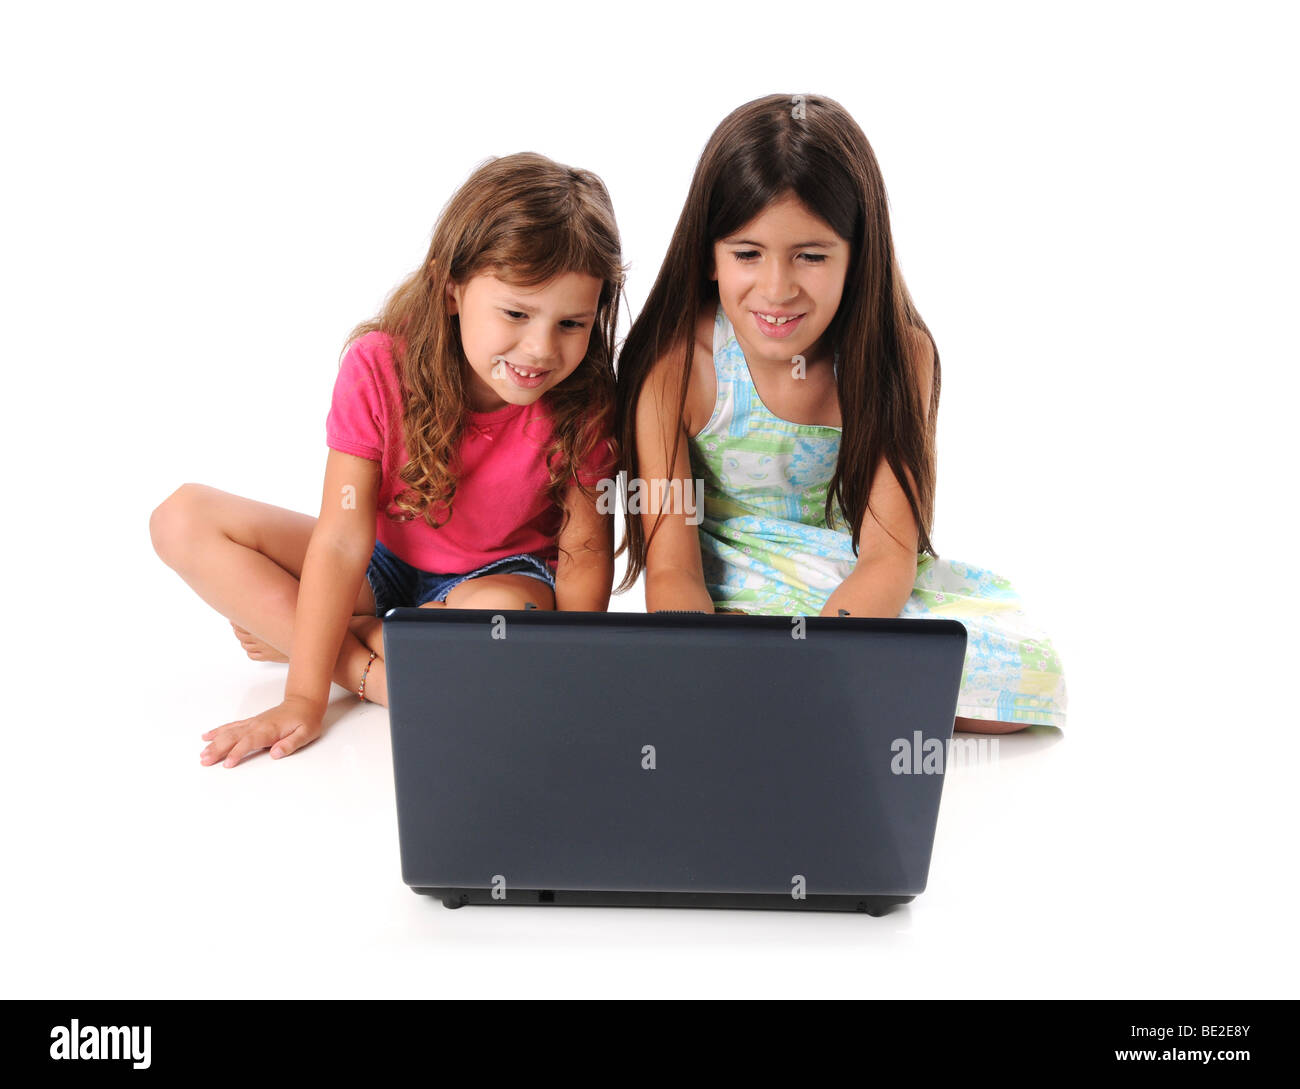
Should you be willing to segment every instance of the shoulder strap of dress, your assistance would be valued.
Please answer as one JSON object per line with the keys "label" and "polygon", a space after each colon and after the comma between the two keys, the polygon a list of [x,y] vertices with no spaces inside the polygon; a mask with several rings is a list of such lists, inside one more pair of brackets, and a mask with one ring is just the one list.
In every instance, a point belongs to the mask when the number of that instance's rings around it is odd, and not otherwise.
{"label": "shoulder strap of dress", "polygon": [[720,426],[725,432],[726,422],[730,419],[734,377],[727,357],[727,346],[734,335],[722,306],[718,304],[714,314],[712,345],[712,357],[715,393],[710,416],[699,436],[715,434]]}
{"label": "shoulder strap of dress", "polygon": [[715,312],[713,330],[713,353],[715,365],[719,355],[732,335],[730,324],[722,307],[719,302]]}

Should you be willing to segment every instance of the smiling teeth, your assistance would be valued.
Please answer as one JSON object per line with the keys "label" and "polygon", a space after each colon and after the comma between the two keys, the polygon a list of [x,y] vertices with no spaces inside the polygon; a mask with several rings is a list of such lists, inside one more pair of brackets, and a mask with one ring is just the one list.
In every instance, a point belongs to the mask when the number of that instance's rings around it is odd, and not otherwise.
{"label": "smiling teeth", "polygon": [[764,314],[759,314],[763,319],[769,323],[779,325],[783,325],[797,317],[798,315],[787,317],[775,317]]}
{"label": "smiling teeth", "polygon": [[546,372],[543,371],[526,371],[512,364],[507,364],[516,373],[523,377],[530,378],[538,376]]}

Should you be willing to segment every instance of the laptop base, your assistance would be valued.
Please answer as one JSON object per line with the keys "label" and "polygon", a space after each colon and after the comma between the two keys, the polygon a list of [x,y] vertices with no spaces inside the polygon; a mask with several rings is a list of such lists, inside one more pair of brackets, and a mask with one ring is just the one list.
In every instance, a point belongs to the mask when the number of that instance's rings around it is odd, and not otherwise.
{"label": "laptop base", "polygon": [[895,907],[913,901],[914,895],[809,895],[801,899],[778,893],[719,893],[535,890],[512,890],[503,898],[494,898],[492,888],[412,887],[412,891],[441,899],[445,907],[454,909],[467,905],[510,906],[659,907],[855,912],[877,917],[887,914]]}

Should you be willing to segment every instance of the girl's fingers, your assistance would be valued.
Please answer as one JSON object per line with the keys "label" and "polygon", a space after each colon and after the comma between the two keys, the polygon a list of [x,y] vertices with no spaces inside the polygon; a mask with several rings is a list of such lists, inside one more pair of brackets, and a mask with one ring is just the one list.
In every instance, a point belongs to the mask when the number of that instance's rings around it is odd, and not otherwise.
{"label": "girl's fingers", "polygon": [[202,735],[203,739],[209,740],[209,744],[201,753],[200,761],[204,764],[209,764],[221,759],[229,751],[237,736],[231,732],[231,728],[240,725],[239,721],[216,728]]}
{"label": "girl's fingers", "polygon": [[235,720],[208,731],[201,735],[201,739],[208,740],[212,740],[221,731],[242,725],[250,721],[248,718],[243,720]]}
{"label": "girl's fingers", "polygon": [[277,759],[292,753],[311,740],[307,726],[303,724],[294,729],[289,735],[280,739],[273,747],[270,756]]}
{"label": "girl's fingers", "polygon": [[237,765],[247,753],[259,750],[265,746],[257,741],[251,733],[246,735],[233,746],[224,761],[224,767],[232,767]]}
{"label": "girl's fingers", "polygon": [[223,761],[225,767],[234,767],[247,755],[272,745],[271,756],[277,759],[292,753],[314,739],[318,731],[293,718],[277,721],[274,716],[269,721],[258,716],[253,719],[238,720],[209,731],[201,736],[210,743],[200,756],[200,762],[205,765]]}
{"label": "girl's fingers", "polygon": [[214,763],[223,758],[231,747],[232,743],[230,739],[219,739],[211,742],[202,752],[200,758],[201,763],[205,765]]}
{"label": "girl's fingers", "polygon": [[[226,766],[233,766],[250,750],[249,745],[255,742],[261,732],[258,728],[248,725],[255,720],[247,719],[226,724],[204,735],[213,739],[201,755],[201,764],[210,764],[225,758]],[[264,744],[253,744],[253,750],[264,747]]]}
{"label": "girl's fingers", "polygon": [[[224,766],[233,767],[246,755],[264,749],[274,744],[278,749],[286,743],[280,736],[295,721],[291,719],[287,722],[272,719],[258,722],[246,729],[242,737],[238,739],[226,758]],[[295,736],[305,728],[300,726],[289,736]],[[303,743],[300,739],[293,745],[294,749]]]}

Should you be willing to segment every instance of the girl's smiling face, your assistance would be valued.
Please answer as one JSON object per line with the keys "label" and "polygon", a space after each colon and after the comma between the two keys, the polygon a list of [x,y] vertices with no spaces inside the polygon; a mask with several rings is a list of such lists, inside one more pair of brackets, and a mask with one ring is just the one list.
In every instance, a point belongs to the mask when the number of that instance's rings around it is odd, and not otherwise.
{"label": "girl's smiling face", "polygon": [[849,245],[827,223],[810,212],[793,193],[769,204],[757,217],[731,235],[714,243],[712,278],[717,280],[720,300],[746,358],[787,364],[799,354],[809,361],[825,353],[818,343],[838,309],[848,269]]}
{"label": "girl's smiling face", "polygon": [[510,405],[531,404],[572,374],[585,357],[598,308],[602,280],[584,273],[567,272],[539,286],[521,287],[486,273],[473,276],[463,285],[447,284],[449,312],[458,314],[462,347],[470,365],[468,394],[471,411],[488,412]]}

